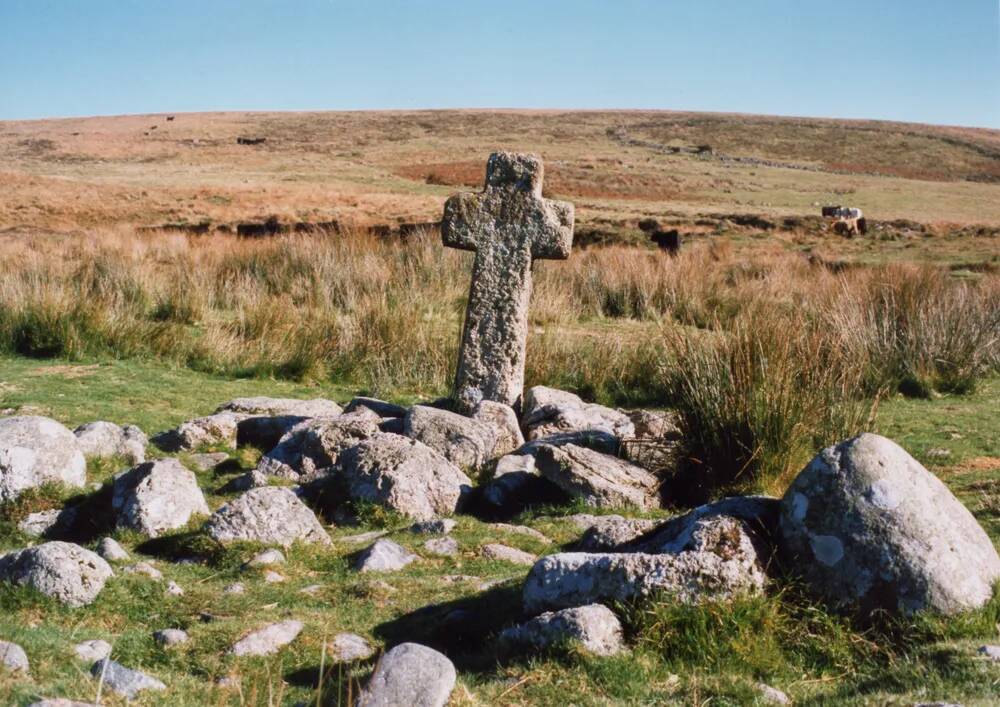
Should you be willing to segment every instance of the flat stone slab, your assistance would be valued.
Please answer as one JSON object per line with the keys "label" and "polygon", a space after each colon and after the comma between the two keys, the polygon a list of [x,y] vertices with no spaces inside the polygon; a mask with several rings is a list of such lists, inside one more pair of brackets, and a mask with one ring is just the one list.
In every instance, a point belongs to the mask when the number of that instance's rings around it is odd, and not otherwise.
{"label": "flat stone slab", "polygon": [[625,649],[622,626],[614,613],[599,603],[584,606],[545,613],[521,625],[504,630],[500,636],[500,642],[512,646],[521,646],[539,650],[546,650],[565,642],[575,642],[585,651],[596,655],[607,656],[616,654]]}
{"label": "flat stone slab", "polygon": [[294,620],[288,620],[269,625],[248,634],[235,643],[230,649],[229,654],[237,656],[261,656],[273,654],[297,638],[304,626],[302,622]]}
{"label": "flat stone slab", "polygon": [[361,572],[389,572],[401,569],[420,558],[402,546],[389,539],[382,538],[378,540],[361,553],[355,565],[356,569]]}
{"label": "flat stone slab", "polygon": [[136,698],[140,692],[148,690],[165,690],[166,686],[163,682],[141,671],[130,669],[115,661],[105,658],[94,663],[91,670],[91,675],[112,691],[130,700]]}
{"label": "flat stone slab", "polygon": [[644,510],[659,507],[659,479],[648,471],[623,460],[582,447],[570,444],[559,447],[547,445],[540,446],[536,455],[536,466],[542,476],[571,496],[582,499],[587,505],[602,508],[636,507]]}
{"label": "flat stone slab", "polygon": [[371,645],[369,641],[361,636],[351,633],[338,633],[327,643],[327,655],[331,662],[335,664],[361,661],[366,660],[374,655],[376,651],[375,647]]}

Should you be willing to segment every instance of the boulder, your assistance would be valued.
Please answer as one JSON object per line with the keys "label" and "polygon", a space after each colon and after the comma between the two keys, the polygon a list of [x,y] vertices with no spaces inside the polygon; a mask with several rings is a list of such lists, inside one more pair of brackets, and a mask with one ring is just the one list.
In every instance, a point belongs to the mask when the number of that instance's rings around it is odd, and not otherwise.
{"label": "boulder", "polygon": [[518,499],[527,493],[531,486],[537,483],[541,479],[536,469],[534,456],[530,454],[509,454],[500,458],[497,462],[492,480],[483,488],[483,497],[486,502],[496,507],[501,508]]}
{"label": "boulder", "polygon": [[143,672],[130,669],[108,658],[104,658],[94,663],[91,670],[91,675],[109,689],[129,700],[135,699],[140,692],[147,690],[165,690],[166,686],[163,682]]}
{"label": "boulder", "polygon": [[153,638],[158,644],[169,647],[185,643],[189,640],[189,636],[185,631],[178,629],[162,629],[153,633]]}
{"label": "boulder", "polygon": [[137,531],[153,538],[158,537],[166,532],[184,527],[194,515],[209,515],[209,509],[193,472],[187,469],[177,459],[162,459],[138,465],[130,470],[117,475],[114,479],[112,507],[117,516],[117,527]]}
{"label": "boulder", "polygon": [[604,431],[620,439],[628,438],[635,435],[635,426],[626,414],[600,405],[587,403],[574,394],[542,386],[534,386],[525,393],[522,426],[527,430],[526,437],[530,440],[560,432],[595,430]]}
{"label": "boulder", "polygon": [[863,611],[882,609],[907,615],[927,609],[950,615],[981,606],[992,598],[994,586],[1000,579],[1000,558],[989,537],[970,513],[941,482],[894,442],[878,435],[863,434],[823,450],[798,475],[782,500],[780,526],[783,553],[808,584],[835,606],[856,606]]}
{"label": "boulder", "polygon": [[623,456],[631,462],[650,470],[673,472],[677,470],[684,453],[684,436],[681,428],[679,415],[671,411],[636,410],[627,413],[635,428],[634,436],[623,441],[622,448]]}
{"label": "boulder", "polygon": [[120,457],[132,464],[140,464],[145,461],[145,456],[148,440],[144,432],[136,426],[132,425],[121,426],[107,421],[95,421],[76,428],[73,433],[85,457],[90,458],[107,458]]}
{"label": "boulder", "polygon": [[477,469],[492,457],[493,450],[497,443],[497,435],[493,425],[449,411],[431,407],[417,405],[408,410],[404,419],[404,435],[421,442],[431,448],[462,469]]}
{"label": "boulder", "polygon": [[472,412],[472,418],[487,425],[492,428],[495,442],[488,456],[493,458],[511,453],[523,445],[525,441],[519,425],[517,416],[512,407],[496,401],[482,400],[475,407]]}
{"label": "boulder", "polygon": [[586,652],[602,656],[615,655],[625,649],[622,626],[614,613],[600,603],[545,613],[521,625],[504,630],[500,635],[500,643],[509,646],[527,647],[539,651],[547,650],[567,642],[575,643]]}
{"label": "boulder", "polygon": [[190,451],[204,446],[222,446],[233,448],[237,446],[238,423],[248,416],[231,412],[221,412],[216,414],[186,421],[174,429],[158,434],[151,440],[161,449],[168,452]]}
{"label": "boulder", "polygon": [[357,700],[356,707],[397,707],[404,704],[410,707],[444,707],[454,687],[457,677],[454,665],[446,656],[428,647],[413,643],[402,643],[385,653],[376,666],[368,684]]}
{"label": "boulder", "polygon": [[274,448],[262,457],[256,468],[259,473],[293,479],[301,475],[312,476],[319,470],[331,467],[335,464],[341,452],[380,432],[380,418],[364,408],[355,412],[347,413],[335,418],[310,420],[293,428],[283,436]]}
{"label": "boulder", "polygon": [[109,656],[113,650],[111,644],[106,641],[98,639],[93,639],[76,644],[73,648],[74,652],[79,659],[91,663],[100,660]]}
{"label": "boulder", "polygon": [[0,503],[15,499],[25,490],[38,487],[46,483],[59,483],[69,487],[81,487],[85,484],[86,462],[75,436],[64,426],[52,419],[35,416],[16,416],[0,419]]}
{"label": "boulder", "polygon": [[348,663],[366,660],[375,654],[375,649],[364,637],[351,633],[338,633],[327,643],[327,657],[334,664]]}
{"label": "boulder", "polygon": [[406,413],[406,408],[402,406],[374,398],[366,397],[354,397],[345,408],[345,412],[349,413],[364,409],[370,410],[381,418],[402,418]]}
{"label": "boulder", "polygon": [[30,668],[28,657],[22,647],[16,643],[0,640],[0,666],[10,672],[19,672],[28,673]]}
{"label": "boulder", "polygon": [[658,526],[659,520],[627,518],[618,515],[608,515],[606,516],[594,516],[592,524],[588,526],[581,538],[575,545],[576,550],[582,552],[609,552],[618,550],[622,546],[640,537]]}
{"label": "boulder", "polygon": [[758,683],[754,686],[761,697],[766,704],[771,704],[788,705],[792,704],[791,699],[783,691],[763,683]]}
{"label": "boulder", "polygon": [[73,543],[54,541],[9,553],[0,557],[0,580],[23,586],[28,586],[71,607],[79,607],[92,603],[113,573],[107,562],[96,554]]}
{"label": "boulder", "polygon": [[233,399],[219,406],[215,413],[235,413],[250,416],[291,416],[303,418],[326,417],[331,417],[339,415],[344,411],[336,402],[325,399],[298,399],[274,398],[259,396]]}
{"label": "boulder", "polygon": [[210,537],[220,542],[239,541],[251,541],[288,546],[297,541],[312,543],[330,544],[331,540],[315,515],[290,489],[279,487],[260,487],[246,492],[214,513],[207,522],[205,528]]}
{"label": "boulder", "polygon": [[541,475],[571,496],[582,499],[587,505],[604,508],[636,507],[643,509],[659,507],[659,479],[646,470],[620,459],[571,444],[560,447],[542,444],[536,455],[536,465]]}
{"label": "boulder", "polygon": [[481,554],[484,558],[508,562],[515,564],[529,566],[533,565],[538,557],[534,555],[506,545],[495,543],[487,543],[481,549]]}
{"label": "boulder", "polygon": [[428,520],[440,515],[451,515],[458,509],[465,494],[471,490],[472,482],[459,468],[431,448],[415,440],[389,433],[380,433],[341,453],[338,462],[336,475],[344,484],[351,499],[371,502],[390,508],[417,520]]}
{"label": "boulder", "polygon": [[524,608],[531,613],[554,608],[566,608],[605,601],[630,601],[657,592],[670,593],[678,602],[695,603],[705,598],[724,599],[741,594],[754,594],[762,592],[766,579],[763,562],[743,522],[731,517],[717,516],[697,521],[686,546],[677,553],[563,553],[546,556],[535,563],[525,582],[523,593]]}
{"label": "boulder", "polygon": [[28,536],[39,537],[57,535],[70,529],[77,519],[77,509],[73,507],[61,509],[53,509],[31,513],[18,523],[18,530]]}
{"label": "boulder", "polygon": [[656,528],[617,547],[617,551],[627,551],[676,554],[690,547],[695,531],[703,525],[702,521],[714,518],[725,517],[739,521],[756,548],[763,564],[768,565],[777,530],[780,511],[780,499],[763,496],[739,496],[724,499],[697,507],[688,512],[658,524]]}
{"label": "boulder", "polygon": [[459,546],[457,541],[451,537],[444,537],[427,540],[422,546],[426,552],[432,555],[444,557],[457,555],[459,551]]}
{"label": "boulder", "polygon": [[302,622],[294,620],[288,620],[271,624],[248,634],[236,642],[229,650],[229,655],[240,656],[261,656],[273,654],[297,638],[304,626]]}
{"label": "boulder", "polygon": [[96,551],[101,557],[107,561],[126,561],[130,559],[128,552],[115,540],[110,537],[105,537],[98,543]]}
{"label": "boulder", "polygon": [[399,544],[391,540],[383,538],[376,541],[370,546],[361,552],[354,567],[360,572],[388,572],[400,570],[419,558]]}

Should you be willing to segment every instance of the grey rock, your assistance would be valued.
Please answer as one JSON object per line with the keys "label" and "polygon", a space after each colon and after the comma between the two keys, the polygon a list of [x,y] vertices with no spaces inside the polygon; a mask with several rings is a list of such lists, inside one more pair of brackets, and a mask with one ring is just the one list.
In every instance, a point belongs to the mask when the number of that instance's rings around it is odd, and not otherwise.
{"label": "grey rock", "polygon": [[298,593],[305,594],[309,596],[314,596],[320,593],[323,588],[322,585],[316,584],[308,585],[298,590]]}
{"label": "grey rock", "polygon": [[364,638],[354,633],[338,633],[327,643],[327,655],[332,664],[348,663],[366,660],[375,654],[375,648]]}
{"label": "grey rock", "polygon": [[140,464],[144,462],[148,440],[140,428],[133,425],[120,426],[106,421],[95,421],[76,428],[73,433],[85,457],[90,458],[105,458],[122,457],[130,464]]}
{"label": "grey rock", "polygon": [[312,543],[330,544],[331,540],[315,515],[290,489],[278,487],[264,487],[251,489],[218,510],[208,520],[205,527],[208,535],[219,542],[250,541],[288,546],[297,541]]}
{"label": "grey rock", "polygon": [[535,555],[501,544],[494,543],[484,544],[481,550],[481,555],[488,559],[503,561],[515,564],[529,566],[533,565],[537,558]]}
{"label": "grey rock", "polygon": [[345,412],[353,412],[363,408],[370,410],[381,418],[402,418],[406,412],[406,408],[402,406],[374,398],[358,396],[352,399],[345,408]]}
{"label": "grey rock", "polygon": [[274,448],[262,457],[255,470],[263,474],[295,479],[301,476],[313,476],[320,470],[332,467],[336,462],[341,452],[378,433],[380,418],[363,408],[357,411],[336,417],[310,420],[296,426],[283,436]]}
{"label": "grey rock", "polygon": [[457,677],[454,665],[446,656],[428,647],[413,643],[402,643],[385,653],[379,661],[368,684],[357,700],[356,707],[444,707],[454,687]]}
{"label": "grey rock", "polygon": [[635,426],[626,414],[603,406],[584,402],[581,398],[571,393],[542,386],[536,386],[526,391],[521,424],[527,429],[527,439],[532,440],[557,433],[591,431],[602,431],[612,435],[620,440],[635,437]]}
{"label": "grey rock", "polygon": [[70,528],[75,521],[77,516],[76,508],[66,508],[64,509],[53,509],[29,514],[17,525],[20,532],[32,537],[41,537],[50,535]]}
{"label": "grey rock", "polygon": [[500,458],[497,462],[493,477],[483,490],[483,499],[495,507],[501,508],[515,500],[540,478],[536,469],[534,456],[527,454],[509,454]]}
{"label": "grey rock", "polygon": [[410,531],[417,534],[448,534],[457,526],[457,522],[452,519],[435,519],[433,520],[417,522],[410,527]]}
{"label": "grey rock", "polygon": [[241,582],[236,582],[228,585],[224,588],[223,592],[227,594],[241,595],[245,593],[245,587]]}
{"label": "grey rock", "polygon": [[[700,527],[703,520],[720,517],[727,517],[741,521],[744,532],[748,532],[759,552],[767,552],[776,533],[780,510],[780,499],[763,496],[739,496],[724,499],[697,507],[686,513],[661,523],[655,529],[619,546],[618,550],[654,553],[680,553],[690,546],[694,532]],[[766,566],[768,560],[762,560]]]}
{"label": "grey rock", "polygon": [[458,554],[459,550],[458,542],[454,538],[448,537],[427,540],[422,547],[430,554],[438,556],[454,556]]}
{"label": "grey rock", "polygon": [[380,433],[341,453],[336,473],[346,486],[351,499],[376,503],[418,520],[428,520],[440,515],[452,515],[459,507],[463,496],[471,490],[472,482],[459,468],[429,447],[415,440],[389,433]]}
{"label": "grey rock", "polygon": [[656,520],[646,519],[625,518],[619,515],[609,515],[605,516],[593,516],[593,522],[589,525],[581,538],[576,545],[575,549],[582,552],[604,552],[615,551],[623,545],[640,537],[654,528],[660,523]]}
{"label": "grey rock", "polygon": [[342,408],[333,401],[325,399],[298,399],[274,398],[260,396],[234,399],[219,406],[215,413],[235,413],[253,416],[296,416],[304,418],[323,417],[331,417],[339,415],[343,412]]}
{"label": "grey rock", "polygon": [[493,425],[449,411],[431,407],[417,405],[408,410],[404,419],[404,435],[421,442],[439,453],[451,462],[464,469],[477,469],[492,457],[493,450],[497,443],[497,434]]}
{"label": "grey rock", "polygon": [[141,561],[132,565],[122,568],[122,572],[129,574],[135,574],[144,576],[156,580],[162,580],[163,576],[162,572],[150,563],[145,561]]}
{"label": "grey rock", "polygon": [[1000,645],[983,645],[976,651],[981,655],[990,660],[996,662],[1000,662]]}
{"label": "grey rock", "polygon": [[168,647],[185,643],[189,640],[189,636],[185,631],[178,629],[162,629],[153,633],[154,640],[161,645]]}
{"label": "grey rock", "polygon": [[877,608],[907,614],[930,609],[948,615],[982,606],[992,598],[994,584],[1000,579],[1000,558],[989,537],[971,514],[940,481],[895,443],[878,435],[864,434],[823,450],[799,474],[782,500],[780,525],[784,551],[812,588],[835,606],[857,606],[863,610]]}
{"label": "grey rock", "polygon": [[229,454],[222,452],[208,452],[206,453],[197,453],[189,455],[188,458],[191,467],[198,471],[203,472],[211,471],[229,459]]}
{"label": "grey rock", "polygon": [[54,541],[10,553],[0,556],[0,580],[23,586],[29,586],[46,595],[54,598],[66,605],[74,608],[89,604],[95,599],[113,573],[107,562],[93,552],[72,543]]}
{"label": "grey rock", "polygon": [[531,613],[547,609],[572,607],[603,601],[630,601],[657,592],[669,593],[679,602],[696,603],[706,598],[725,599],[744,594],[757,594],[762,591],[766,580],[763,564],[751,537],[740,520],[721,516],[701,519],[697,522],[686,547],[676,554],[624,553],[563,553],[547,556],[535,563],[525,582],[523,593],[524,608]]}
{"label": "grey rock", "polygon": [[185,468],[175,459],[163,459],[138,465],[129,471],[117,475],[114,480],[112,506],[117,516],[118,527],[137,531],[153,538],[158,537],[168,531],[184,527],[193,516],[209,514],[209,509],[193,472]]}
{"label": "grey rock", "polygon": [[180,585],[173,581],[169,581],[166,588],[165,593],[171,596],[183,596],[185,592]]}
{"label": "grey rock", "polygon": [[237,656],[261,656],[273,654],[297,638],[304,626],[302,622],[294,620],[287,620],[277,623],[271,624],[248,634],[235,643],[230,649],[229,654]]}
{"label": "grey rock", "polygon": [[548,544],[552,541],[546,536],[533,528],[522,525],[516,525],[504,523],[490,523],[488,527],[492,530],[504,533],[512,533],[530,537],[539,542]]}
{"label": "grey rock", "polygon": [[755,686],[765,703],[787,705],[792,704],[791,700],[786,693],[773,687],[763,683],[759,683]]}
{"label": "grey rock", "polygon": [[65,698],[42,698],[42,699],[31,703],[28,707],[100,707],[92,703],[86,703],[72,700]]}
{"label": "grey rock", "polygon": [[476,251],[453,397],[462,412],[471,411],[481,400],[491,400],[517,407],[523,391],[528,312],[532,288],[532,266],[535,259],[567,259],[572,245],[574,213],[572,204],[542,198],[543,163],[536,155],[497,152],[491,155],[487,164],[485,185],[481,194],[459,193],[448,199],[444,207],[441,229],[444,246]]}
{"label": "grey rock", "polygon": [[419,558],[397,543],[387,539],[383,538],[376,541],[359,555],[355,567],[359,572],[387,572],[399,570]]}
{"label": "grey rock", "polygon": [[269,485],[269,480],[267,475],[257,469],[255,469],[235,477],[225,484],[220,491],[224,493],[241,492],[255,488],[264,487]]}
{"label": "grey rock", "polygon": [[283,553],[279,550],[272,548],[259,553],[245,563],[246,567],[260,567],[285,563],[286,559]]}
{"label": "grey rock", "polygon": [[16,499],[25,490],[38,487],[46,483],[60,483],[68,487],[80,488],[85,485],[86,461],[75,436],[64,426],[52,419],[34,416],[17,416],[0,419],[0,503]]}
{"label": "grey rock", "polygon": [[112,691],[130,700],[136,698],[140,692],[147,690],[166,690],[165,684],[159,680],[141,671],[130,669],[108,658],[104,658],[94,663],[91,670],[91,675]]}
{"label": "grey rock", "polygon": [[167,452],[189,451],[204,446],[224,446],[233,448],[237,446],[238,423],[248,416],[231,412],[223,412],[186,421],[174,429],[159,434],[153,437],[152,442]]}
{"label": "grey rock", "polygon": [[74,646],[74,652],[80,660],[91,663],[110,656],[112,649],[111,644],[106,641],[98,639],[93,639],[79,643]]}
{"label": "grey rock", "polygon": [[651,473],[626,461],[588,449],[570,444],[560,447],[541,445],[536,456],[536,465],[542,476],[558,486],[571,496],[582,499],[587,505],[604,508],[635,507],[647,509],[659,506],[659,480]]}
{"label": "grey rock", "polygon": [[284,582],[286,578],[281,574],[271,570],[266,570],[263,575],[264,583],[280,583]]}
{"label": "grey rock", "polygon": [[22,647],[16,643],[0,640],[0,666],[11,672],[19,672],[28,673],[30,668],[28,658]]}
{"label": "grey rock", "polygon": [[476,405],[472,412],[472,418],[485,424],[492,428],[495,441],[488,457],[493,458],[509,454],[522,446],[525,442],[516,413],[513,408],[502,403],[490,400],[483,400]]}
{"label": "grey rock", "polygon": [[617,654],[625,648],[622,626],[613,612],[599,603],[585,606],[544,613],[524,624],[503,631],[500,635],[501,644],[530,647],[536,650],[546,650],[567,641],[575,642],[585,651],[596,655],[605,656]]}
{"label": "grey rock", "polygon": [[534,457],[542,446],[562,447],[568,445],[573,445],[613,456],[618,454],[623,443],[618,437],[604,430],[580,430],[578,431],[558,432],[535,438],[521,446],[515,453],[519,455],[530,455]]}

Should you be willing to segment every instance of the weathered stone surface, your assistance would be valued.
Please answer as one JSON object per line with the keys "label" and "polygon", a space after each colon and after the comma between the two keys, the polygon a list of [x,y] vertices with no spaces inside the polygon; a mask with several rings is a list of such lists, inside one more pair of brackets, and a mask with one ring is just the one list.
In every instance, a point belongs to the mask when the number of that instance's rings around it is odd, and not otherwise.
{"label": "weathered stone surface", "polygon": [[158,581],[163,579],[163,573],[150,563],[145,561],[142,561],[122,568],[122,573],[141,575]]}
{"label": "weathered stone surface", "polygon": [[[780,510],[780,499],[763,496],[738,496],[703,505],[661,523],[654,530],[620,546],[618,551],[628,551],[677,554],[690,547],[695,531],[702,526],[702,522],[711,518],[724,517],[739,520],[760,553],[769,553],[778,525]],[[766,558],[761,560],[766,566]]]}
{"label": "weathered stone surface", "polygon": [[60,483],[70,487],[81,487],[85,484],[86,462],[75,436],[64,426],[52,419],[34,416],[16,416],[0,419],[0,502],[10,501],[18,497],[23,491],[49,483]]}
{"label": "weathered stone surface", "polygon": [[621,440],[613,434],[603,430],[580,430],[567,432],[559,432],[539,437],[527,442],[514,452],[515,454],[535,456],[542,446],[562,447],[570,444],[610,455],[616,455],[621,447]]}
{"label": "weathered stone surface", "polygon": [[542,386],[535,386],[527,391],[522,416],[522,424],[527,431],[527,438],[531,440],[550,435],[564,432],[603,431],[621,440],[635,436],[635,426],[626,414],[600,405],[587,403],[572,393]]}
{"label": "weathered stone surface", "polygon": [[484,189],[480,194],[462,193],[451,197],[445,204],[442,225],[442,239],[445,246],[476,252],[453,397],[461,410],[470,412],[481,400],[493,400],[518,408],[523,389],[528,310],[532,287],[532,264],[535,259],[566,259],[570,254],[574,219],[573,204],[547,200],[542,197],[543,165],[538,156],[500,152],[491,155],[488,162]]}
{"label": "weathered stone surface", "polygon": [[680,416],[674,411],[665,411],[635,410],[627,413],[635,428],[634,436],[623,441],[622,446],[622,454],[628,460],[647,469],[672,472],[677,469],[684,453],[684,437],[680,424]]}
{"label": "weathered stone surface", "polygon": [[440,515],[451,515],[458,509],[463,496],[471,489],[472,482],[460,469],[434,450],[415,440],[389,433],[380,433],[341,453],[337,467],[337,475],[344,483],[351,498],[380,504],[418,520],[428,520]]}
{"label": "weathered stone surface", "polygon": [[447,536],[442,538],[437,538],[426,541],[422,546],[427,553],[438,556],[453,556],[458,554],[459,548],[458,542],[453,538]]}
{"label": "weathered stone surface", "polygon": [[188,451],[204,446],[218,445],[235,448],[237,444],[238,423],[248,416],[232,412],[221,412],[209,416],[188,420],[172,430],[165,431],[153,437],[152,442],[165,451],[169,452]]}
{"label": "weathered stone surface", "polygon": [[411,707],[443,707],[447,702],[455,684],[457,675],[453,664],[446,656],[430,648],[414,643],[403,643],[386,652],[379,661],[367,686],[358,698],[357,707],[397,707],[404,705]]}
{"label": "weathered stone surface", "polygon": [[984,605],[992,596],[994,584],[1000,579],[1000,558],[989,537],[969,512],[942,483],[894,442],[874,434],[863,434],[823,450],[797,477],[782,500],[780,525],[784,551],[815,591],[836,605],[858,605],[862,610],[876,608],[908,614],[927,609],[952,614]]}
{"label": "weathered stone surface", "polygon": [[977,653],[994,662],[1000,662],[1000,645],[984,645],[978,648]]}
{"label": "weathered stone surface", "polygon": [[157,631],[153,633],[153,638],[159,644],[168,647],[186,643],[189,639],[188,635],[184,630],[168,628]]}
{"label": "weathered stone surface", "polygon": [[304,418],[321,417],[331,417],[339,415],[344,411],[336,402],[325,399],[297,399],[273,398],[260,396],[234,399],[219,406],[215,413],[223,413],[228,412],[254,416],[295,416]]}
{"label": "weathered stone surface", "polygon": [[472,418],[483,423],[492,428],[494,436],[494,445],[488,457],[494,458],[511,453],[523,445],[525,441],[521,431],[517,415],[513,408],[508,405],[490,400],[483,400],[475,406],[472,412]]}
{"label": "weathered stone surface", "polygon": [[782,691],[763,683],[759,683],[755,686],[765,703],[787,705],[792,704],[791,699]]}
{"label": "weathered stone surface", "polygon": [[605,508],[634,507],[646,509],[659,506],[659,481],[656,476],[641,468],[617,458],[570,444],[560,447],[541,445],[536,456],[536,466],[543,477],[555,484],[571,496],[580,498],[588,505]]}
{"label": "weathered stone surface", "polygon": [[129,471],[117,475],[114,480],[112,505],[117,517],[117,527],[131,529],[155,538],[168,531],[184,527],[194,515],[209,515],[209,509],[194,474],[175,459],[163,459],[138,465]]}
{"label": "weathered stone surface", "polygon": [[92,667],[91,675],[102,682],[104,686],[116,693],[130,700],[135,698],[140,692],[147,690],[165,690],[167,686],[159,680],[143,672],[130,669],[108,658],[97,661]]}
{"label": "weathered stone surface", "polygon": [[379,433],[380,418],[367,409],[363,408],[354,412],[344,414],[338,417],[310,420],[291,429],[270,452],[263,456],[255,470],[267,475],[294,479],[302,475],[311,476],[320,470],[332,467],[342,452],[358,443]]}
{"label": "weathered stone surface", "polygon": [[484,545],[481,549],[481,555],[487,559],[498,560],[526,566],[530,566],[534,564],[537,558],[536,556],[518,549],[501,544],[495,543],[490,543]]}
{"label": "weathered stone surface", "polygon": [[112,648],[111,644],[106,641],[98,639],[94,639],[81,642],[74,646],[74,651],[79,659],[91,663],[107,657],[111,654]]}
{"label": "weathered stone surface", "polygon": [[148,439],[141,429],[133,425],[120,426],[106,421],[96,421],[82,425],[74,430],[80,449],[87,458],[99,458],[122,457],[132,464],[140,464],[145,461],[145,455]]}
{"label": "weathered stone surface", "polygon": [[185,592],[181,586],[172,580],[168,581],[165,593],[170,596],[183,596]]}
{"label": "weathered stone surface", "polygon": [[546,650],[567,641],[575,642],[584,650],[595,655],[608,656],[621,652],[625,648],[622,626],[614,613],[600,603],[585,606],[544,613],[522,625],[504,630],[500,635],[501,643],[513,646],[522,646],[540,650]]}
{"label": "weathered stone surface", "polygon": [[452,519],[436,519],[432,520],[417,522],[410,527],[410,531],[417,534],[445,534],[449,533],[457,526],[457,522]]}
{"label": "weathered stone surface", "polygon": [[763,565],[751,537],[738,519],[722,516],[699,519],[686,545],[678,554],[622,553],[564,553],[547,556],[535,563],[524,585],[523,598],[526,610],[533,612],[554,608],[565,608],[603,601],[629,601],[656,591],[672,594],[678,601],[693,603],[705,598],[727,598],[740,594],[753,594],[761,592],[766,580]]}
{"label": "weathered stone surface", "polygon": [[297,638],[304,626],[302,622],[294,620],[287,620],[266,626],[250,633],[239,640],[230,648],[229,653],[236,656],[261,656],[273,654]]}
{"label": "weathered stone surface", "polygon": [[98,543],[96,551],[101,557],[107,561],[127,561],[130,557],[127,551],[115,540],[109,537],[105,537]]}
{"label": "weathered stone surface", "polygon": [[496,431],[492,425],[445,410],[417,405],[408,410],[403,422],[405,436],[418,440],[439,453],[451,462],[464,469],[478,469],[491,457],[493,449],[497,442]]}
{"label": "weathered stone surface", "polygon": [[214,469],[229,459],[229,455],[224,452],[210,452],[208,453],[198,453],[189,455],[188,458],[191,468],[197,471],[206,472]]}
{"label": "weathered stone surface", "polygon": [[286,563],[285,555],[279,550],[272,548],[259,553],[245,563],[245,567],[262,567]]}
{"label": "weathered stone surface", "polygon": [[52,541],[37,546],[16,551],[0,556],[0,580],[23,586],[30,586],[70,607],[79,607],[92,603],[113,573],[106,561],[93,552],[72,543]]}
{"label": "weathered stone surface", "polygon": [[582,537],[576,544],[575,549],[581,552],[604,552],[615,551],[628,542],[632,541],[653,529],[660,523],[656,520],[646,519],[625,518],[619,515],[610,515],[606,516],[594,516],[592,524],[588,526]]}
{"label": "weathered stone surface", "polygon": [[223,493],[243,492],[255,488],[264,487],[269,485],[269,480],[267,475],[256,469],[255,469],[230,479],[219,491]]}
{"label": "weathered stone surface", "polygon": [[330,544],[331,540],[314,514],[290,489],[278,487],[263,487],[250,490],[218,510],[208,520],[205,527],[210,537],[222,542],[244,540],[288,546],[297,541],[312,543]]}
{"label": "weathered stone surface", "polygon": [[526,454],[510,454],[500,458],[497,462],[493,477],[483,488],[482,496],[486,502],[498,508],[502,508],[515,501],[527,492],[541,478],[536,469],[534,456]]}
{"label": "weathered stone surface", "polygon": [[361,409],[369,409],[381,418],[402,418],[405,414],[407,409],[403,406],[381,400],[374,398],[360,396],[354,398],[349,402],[344,411],[348,413],[357,411]]}
{"label": "weathered stone surface", "polygon": [[327,643],[327,655],[331,663],[335,664],[361,661],[366,660],[375,654],[375,648],[364,638],[354,633],[338,633]]}
{"label": "weathered stone surface", "polygon": [[61,509],[52,509],[29,514],[18,525],[18,530],[27,535],[34,537],[42,537],[57,534],[70,528],[77,518],[77,510],[73,507]]}
{"label": "weathered stone surface", "polygon": [[28,657],[22,647],[16,643],[0,640],[0,666],[10,672],[19,672],[28,673],[30,669]]}
{"label": "weathered stone surface", "polygon": [[389,539],[381,538],[360,553],[355,566],[359,572],[389,572],[401,569],[419,558],[402,546]]}

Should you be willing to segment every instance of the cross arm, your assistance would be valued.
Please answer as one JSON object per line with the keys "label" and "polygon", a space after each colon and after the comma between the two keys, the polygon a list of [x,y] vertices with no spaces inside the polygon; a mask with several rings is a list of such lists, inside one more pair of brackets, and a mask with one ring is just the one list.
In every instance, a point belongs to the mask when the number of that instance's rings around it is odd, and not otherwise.
{"label": "cross arm", "polygon": [[442,241],[445,246],[465,250],[475,250],[478,245],[478,228],[477,224],[480,207],[481,195],[472,193],[459,193],[449,198],[445,203],[441,227]]}
{"label": "cross arm", "polygon": [[542,207],[542,217],[538,221],[539,227],[534,236],[532,244],[532,257],[536,259],[568,259],[572,247],[574,224],[574,208],[572,203],[552,200],[544,200]]}

